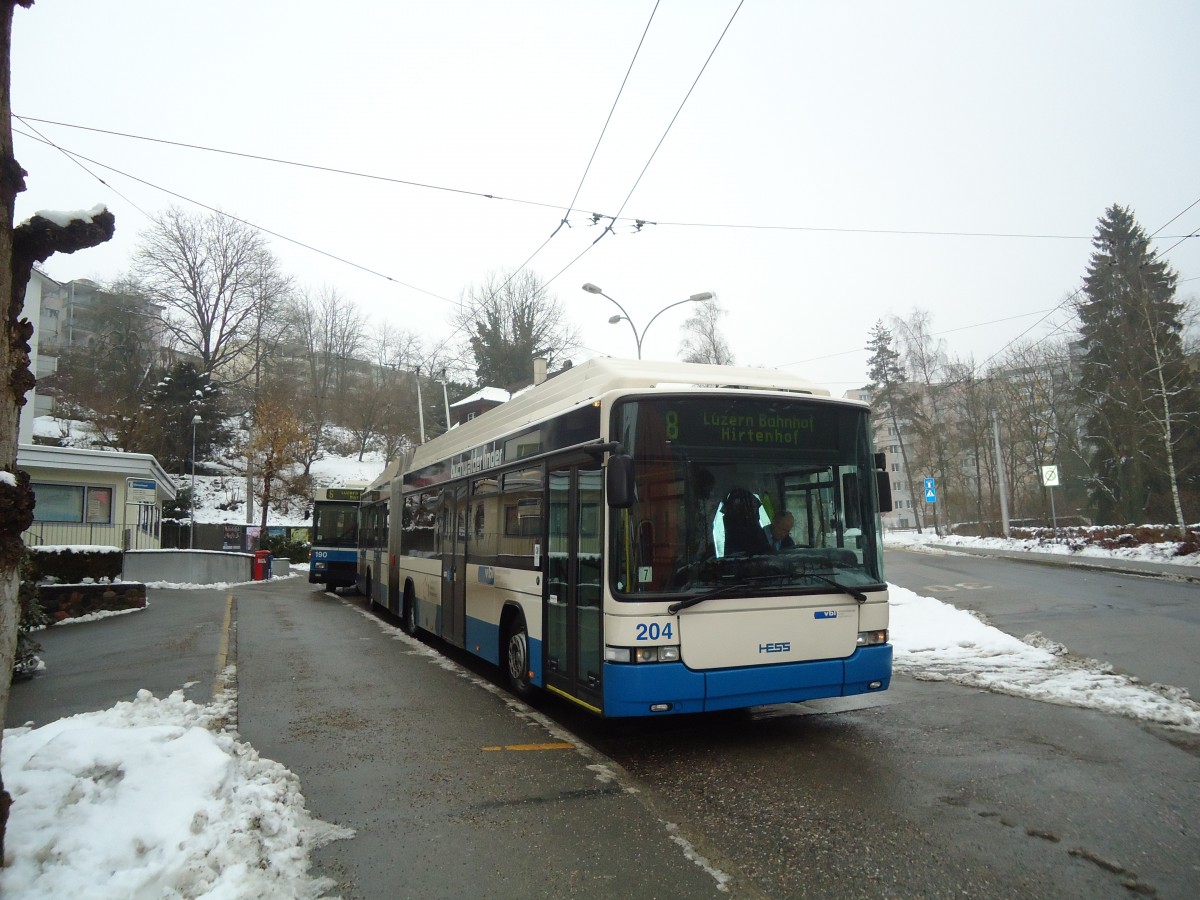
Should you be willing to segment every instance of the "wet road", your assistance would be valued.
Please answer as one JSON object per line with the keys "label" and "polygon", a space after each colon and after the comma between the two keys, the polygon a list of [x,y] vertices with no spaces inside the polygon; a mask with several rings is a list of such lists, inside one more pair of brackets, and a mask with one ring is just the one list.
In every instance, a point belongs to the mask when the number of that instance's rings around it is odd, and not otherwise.
{"label": "wet road", "polygon": [[[237,663],[240,733],[264,755],[280,761],[299,776],[310,809],[317,817],[353,827],[358,835],[319,850],[314,862],[349,897],[903,897],[1191,897],[1200,875],[1200,741],[1089,710],[1068,709],[952,685],[897,677],[887,694],[705,717],[603,722],[545,697],[532,710],[495,689],[488,666],[428,642],[413,642],[355,597],[333,597],[292,579],[235,589],[232,651]],[[45,634],[50,670],[31,685],[16,685],[9,723],[51,715],[57,705],[101,708],[154,681],[156,694],[189,683],[200,692],[215,679],[215,656],[227,595],[199,592],[151,592],[151,611]],[[926,584],[937,584],[945,572],[916,570]]]}

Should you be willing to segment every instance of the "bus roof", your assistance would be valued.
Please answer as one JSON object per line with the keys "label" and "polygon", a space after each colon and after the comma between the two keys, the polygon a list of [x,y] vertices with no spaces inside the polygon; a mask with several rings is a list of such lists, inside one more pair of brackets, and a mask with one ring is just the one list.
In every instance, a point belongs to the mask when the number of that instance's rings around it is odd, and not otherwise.
{"label": "bus roof", "polygon": [[[624,359],[601,357],[584,362],[516,395],[509,401],[416,448],[410,464],[404,467],[408,471],[416,470],[444,458],[485,443],[489,440],[593,402],[610,391],[648,388],[687,389],[736,388],[760,391],[777,391],[828,398],[831,392],[806,379],[773,369]],[[855,406],[866,406],[859,401],[836,401]]]}

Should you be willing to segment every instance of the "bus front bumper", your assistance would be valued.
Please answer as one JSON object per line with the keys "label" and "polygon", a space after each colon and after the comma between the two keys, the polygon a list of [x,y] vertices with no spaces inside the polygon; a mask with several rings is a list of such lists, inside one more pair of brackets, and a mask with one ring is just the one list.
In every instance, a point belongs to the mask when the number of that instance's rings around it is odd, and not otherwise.
{"label": "bus front bumper", "polygon": [[683,663],[603,664],[604,714],[611,717],[621,717],[704,712],[878,692],[889,688],[892,668],[892,645],[883,645],[859,648],[848,658],[752,667],[702,671],[689,669]]}

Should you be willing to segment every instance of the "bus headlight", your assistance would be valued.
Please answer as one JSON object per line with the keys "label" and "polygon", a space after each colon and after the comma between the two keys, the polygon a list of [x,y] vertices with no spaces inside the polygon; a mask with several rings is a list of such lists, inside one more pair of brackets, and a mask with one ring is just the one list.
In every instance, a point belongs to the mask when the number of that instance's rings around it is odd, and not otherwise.
{"label": "bus headlight", "polygon": [[858,647],[879,645],[888,643],[888,630],[884,629],[880,630],[868,631],[858,633],[856,643]]}
{"label": "bus headlight", "polygon": [[633,663],[675,662],[680,660],[680,646],[674,645],[631,648],[625,647],[615,647],[606,645],[604,649],[604,659],[609,662]]}

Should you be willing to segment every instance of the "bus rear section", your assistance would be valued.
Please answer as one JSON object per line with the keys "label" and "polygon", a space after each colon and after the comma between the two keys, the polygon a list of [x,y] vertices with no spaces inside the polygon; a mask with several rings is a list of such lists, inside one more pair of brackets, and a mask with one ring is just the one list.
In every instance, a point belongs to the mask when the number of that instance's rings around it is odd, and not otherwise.
{"label": "bus rear section", "polygon": [[313,533],[309,566],[309,583],[324,585],[328,590],[355,585],[358,557],[359,500],[363,490],[356,488],[323,488],[315,493],[313,507]]}

